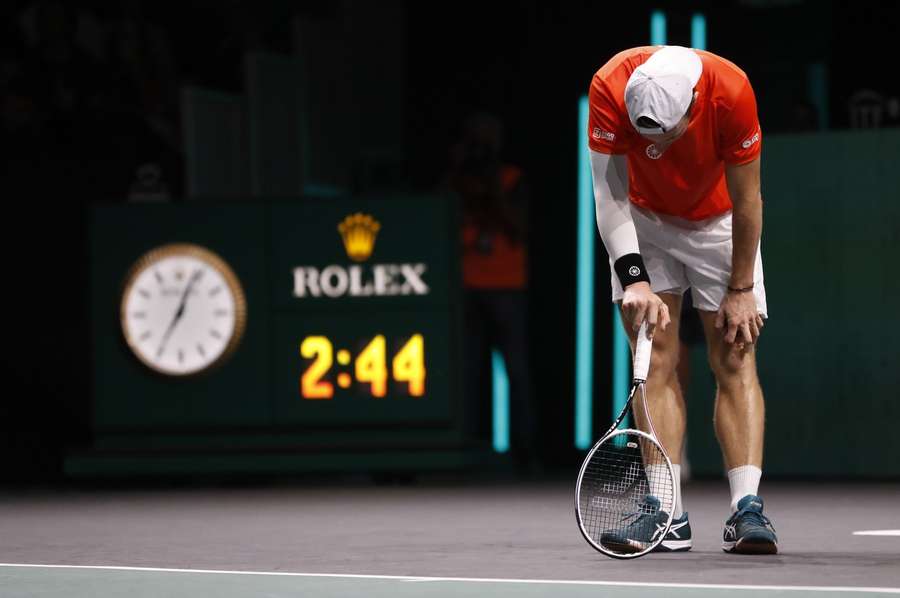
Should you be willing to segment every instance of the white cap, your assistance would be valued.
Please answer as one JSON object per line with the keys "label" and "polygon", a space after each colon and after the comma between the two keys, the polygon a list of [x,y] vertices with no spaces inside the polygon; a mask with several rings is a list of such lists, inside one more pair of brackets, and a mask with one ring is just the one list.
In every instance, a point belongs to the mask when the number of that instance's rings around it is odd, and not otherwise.
{"label": "white cap", "polygon": [[[625,103],[631,122],[640,134],[657,134],[671,130],[685,115],[693,98],[693,92],[702,72],[702,62],[697,53],[691,49],[678,46],[664,46],[653,54],[646,62],[636,68],[629,78],[625,88]],[[647,117],[660,124],[663,129],[638,126],[637,121],[642,117]]]}

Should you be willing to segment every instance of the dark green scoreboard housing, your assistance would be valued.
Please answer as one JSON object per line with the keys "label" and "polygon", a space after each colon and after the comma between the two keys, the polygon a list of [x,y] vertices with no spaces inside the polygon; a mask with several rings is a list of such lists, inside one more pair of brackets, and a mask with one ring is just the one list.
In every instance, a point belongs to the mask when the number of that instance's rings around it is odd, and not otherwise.
{"label": "dark green scoreboard housing", "polygon": [[[309,199],[296,203],[95,206],[91,215],[91,313],[93,332],[93,447],[67,458],[66,469],[72,475],[321,471],[329,470],[398,471],[465,466],[474,456],[465,450],[460,394],[460,301],[456,202],[440,197]],[[229,267],[246,302],[244,324],[232,326],[235,346],[207,368],[203,359],[220,334],[203,320],[204,303],[221,291],[213,280],[214,266],[203,280],[204,263],[169,250],[184,243],[212,253]],[[181,375],[155,368],[155,358],[165,352],[178,352],[179,363],[196,358],[198,370]],[[155,276],[158,285],[135,276],[136,263]],[[229,309],[217,308],[215,312],[228,336]],[[142,341],[151,349],[140,359]],[[197,286],[187,287],[196,272]]]}

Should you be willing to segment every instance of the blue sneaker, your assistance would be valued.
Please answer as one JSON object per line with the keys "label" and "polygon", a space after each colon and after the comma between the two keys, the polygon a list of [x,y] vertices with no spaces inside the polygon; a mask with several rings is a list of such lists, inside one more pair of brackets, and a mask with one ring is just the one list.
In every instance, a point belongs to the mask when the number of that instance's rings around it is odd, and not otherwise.
{"label": "blue sneaker", "polygon": [[725,523],[722,546],[724,551],[745,554],[777,554],[777,539],[774,528],[768,518],[762,514],[763,508],[763,501],[760,497],[753,495],[746,495],[738,503],[738,509]]}
{"label": "blue sneaker", "polygon": [[665,529],[665,524],[668,519],[668,514],[660,509],[660,503],[657,497],[647,494],[637,510],[633,513],[628,514],[626,518],[633,518],[628,524],[618,529],[604,531],[601,535],[600,543],[613,551],[623,553],[634,553],[644,551],[649,544],[655,541],[660,533]]}
{"label": "blue sneaker", "polygon": [[691,530],[688,518],[688,513],[684,512],[680,518],[673,518],[669,530],[664,539],[658,546],[653,549],[653,552],[678,552],[691,550],[692,544],[692,539]]}

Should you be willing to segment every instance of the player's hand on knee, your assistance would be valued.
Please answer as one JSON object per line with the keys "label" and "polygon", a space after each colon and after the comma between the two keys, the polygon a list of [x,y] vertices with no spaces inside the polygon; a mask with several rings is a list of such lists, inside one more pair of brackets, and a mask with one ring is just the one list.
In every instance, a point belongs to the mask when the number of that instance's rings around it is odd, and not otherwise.
{"label": "player's hand on knee", "polygon": [[738,345],[741,349],[745,345],[754,344],[760,335],[763,324],[763,320],[757,309],[755,296],[749,292],[727,292],[717,314],[715,325],[717,329],[723,330],[725,343]]}
{"label": "player's hand on knee", "polygon": [[648,283],[641,281],[629,285],[624,291],[622,305],[624,322],[636,332],[646,319],[648,326],[648,337],[653,338],[657,325],[664,331],[670,322],[670,316],[668,307],[657,294],[653,293]]}

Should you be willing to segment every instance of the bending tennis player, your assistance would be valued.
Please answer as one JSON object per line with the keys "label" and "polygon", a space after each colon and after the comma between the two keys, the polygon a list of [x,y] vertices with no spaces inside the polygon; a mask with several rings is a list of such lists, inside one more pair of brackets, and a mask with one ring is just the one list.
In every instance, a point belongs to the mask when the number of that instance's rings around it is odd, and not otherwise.
{"label": "bending tennis player", "polygon": [[[674,46],[638,47],[618,53],[594,75],[590,89],[589,140],[598,226],[612,266],[612,297],[619,304],[633,348],[635,331],[646,318],[654,343],[647,389],[651,418],[674,466],[677,498],[671,528],[658,550],[688,550],[691,546],[691,530],[681,502],[680,463],[685,426],[685,405],[676,374],[682,294],[690,288],[703,325],[710,365],[717,382],[715,429],[728,471],[732,514],[724,526],[723,550],[740,553],[776,553],[778,541],[758,495],[763,450],[764,401],[756,370],[755,346],[767,314],[760,250],[762,203],[760,191],[761,132],[754,93],[746,74],[731,62],[708,52]],[[654,528],[637,519],[631,526],[638,542]]]}

